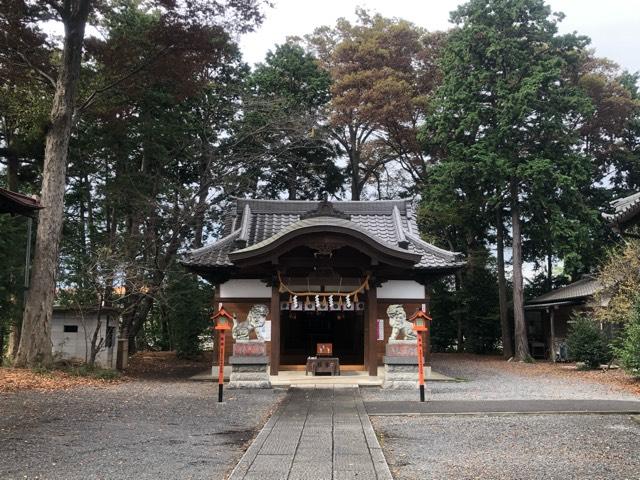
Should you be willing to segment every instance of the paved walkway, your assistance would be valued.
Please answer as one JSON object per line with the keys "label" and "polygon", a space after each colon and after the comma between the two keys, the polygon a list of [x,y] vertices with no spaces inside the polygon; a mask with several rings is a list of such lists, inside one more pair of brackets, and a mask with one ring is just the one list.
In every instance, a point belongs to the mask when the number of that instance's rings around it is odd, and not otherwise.
{"label": "paved walkway", "polygon": [[413,415],[417,414],[446,415],[497,414],[515,413],[520,414],[579,414],[583,413],[596,414],[640,414],[640,401],[606,400],[495,400],[479,401],[445,400],[441,401],[436,400],[427,402],[387,401],[370,401],[365,403],[366,412],[370,415]]}
{"label": "paved walkway", "polygon": [[366,412],[357,387],[336,385],[324,387],[294,387],[290,389],[286,398],[253,442],[232,473],[230,480],[341,480],[365,478],[369,480],[392,480],[390,472]]}

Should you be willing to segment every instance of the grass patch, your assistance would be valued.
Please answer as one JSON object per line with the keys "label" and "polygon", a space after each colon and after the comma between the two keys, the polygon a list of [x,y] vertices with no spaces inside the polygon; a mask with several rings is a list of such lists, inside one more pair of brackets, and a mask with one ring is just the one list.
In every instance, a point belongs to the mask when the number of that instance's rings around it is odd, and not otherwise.
{"label": "grass patch", "polygon": [[68,374],[73,376],[90,378],[107,381],[118,380],[121,376],[120,372],[115,370],[86,365],[80,365],[78,366],[70,367],[64,370]]}
{"label": "grass patch", "polygon": [[51,369],[43,366],[36,366],[31,368],[32,372],[38,375],[50,378],[53,378],[58,371],[73,377],[79,377],[107,381],[112,381],[119,380],[122,376],[119,371],[111,369],[105,369],[100,367],[83,364],[72,365],[68,364],[59,364]]}

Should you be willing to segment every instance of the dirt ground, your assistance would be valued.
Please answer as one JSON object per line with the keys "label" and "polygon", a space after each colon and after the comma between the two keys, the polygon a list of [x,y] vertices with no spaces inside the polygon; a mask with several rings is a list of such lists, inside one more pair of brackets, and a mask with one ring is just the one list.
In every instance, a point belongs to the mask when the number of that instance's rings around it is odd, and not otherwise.
{"label": "dirt ground", "polygon": [[[480,362],[490,368],[494,368],[523,376],[540,377],[547,377],[551,376],[574,381],[575,380],[591,382],[635,394],[640,396],[640,378],[634,378],[619,368],[604,370],[588,370],[584,371],[576,369],[575,363],[555,363],[548,361],[538,361],[534,363],[506,362],[499,356],[485,356],[465,354],[458,356],[465,361]],[[458,357],[456,354],[435,354],[437,361],[445,363],[447,358]]]}
{"label": "dirt ground", "polygon": [[[484,479],[501,480],[575,479],[616,480],[640,478],[640,420],[625,414],[606,415],[530,414],[480,415],[441,416],[410,415],[371,416],[372,423],[381,442],[387,461],[396,480]],[[506,362],[498,357],[486,357],[474,355],[438,354],[433,357],[433,370],[463,380],[458,382],[429,382],[427,400],[462,401],[557,400],[639,400],[638,383],[619,370],[578,372],[573,365],[541,362],[533,364]],[[416,393],[362,389],[364,401],[416,401]]]}
{"label": "dirt ground", "polygon": [[208,362],[177,361],[169,354],[141,354],[134,358],[123,381],[96,386],[77,383],[62,389],[32,389],[0,394],[0,479],[157,479],[161,478],[208,479],[224,479],[235,465],[248,445],[285,394],[282,390],[243,391],[226,390],[224,404],[217,403],[217,384],[189,380],[190,375],[201,370]]}

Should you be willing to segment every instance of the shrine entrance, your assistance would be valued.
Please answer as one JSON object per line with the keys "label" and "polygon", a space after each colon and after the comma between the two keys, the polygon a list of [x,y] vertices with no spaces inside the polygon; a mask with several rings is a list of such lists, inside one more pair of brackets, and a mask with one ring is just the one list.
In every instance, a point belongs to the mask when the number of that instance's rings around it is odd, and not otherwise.
{"label": "shrine entrance", "polygon": [[332,356],[339,358],[341,365],[357,365],[364,368],[364,311],[281,311],[281,346],[280,359],[281,365],[287,367],[304,365],[308,358],[316,355],[318,343],[332,344],[333,352]]}

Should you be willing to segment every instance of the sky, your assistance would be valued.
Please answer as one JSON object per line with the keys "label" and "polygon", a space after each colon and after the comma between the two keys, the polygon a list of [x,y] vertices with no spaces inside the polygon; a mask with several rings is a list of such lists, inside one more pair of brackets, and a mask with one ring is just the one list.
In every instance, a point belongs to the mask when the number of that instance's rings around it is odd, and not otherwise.
{"label": "sky", "polygon": [[[272,0],[274,7],[266,9],[266,20],[257,31],[243,36],[239,41],[245,60],[252,65],[263,60],[267,52],[290,36],[302,36],[323,25],[334,25],[337,18],[344,17],[353,19],[356,8],[360,6],[388,17],[398,17],[408,20],[429,30],[445,30],[449,28],[449,13],[463,0],[325,0],[321,1],[301,0]],[[640,0],[547,0],[553,10],[565,13],[566,17],[560,25],[560,32],[565,33],[576,31],[580,34],[589,36],[598,56],[608,57],[627,70],[640,72]]]}

